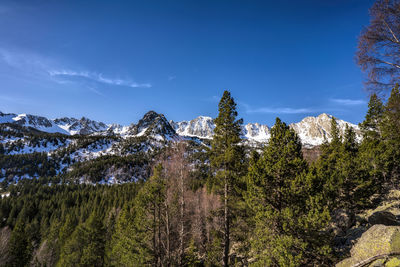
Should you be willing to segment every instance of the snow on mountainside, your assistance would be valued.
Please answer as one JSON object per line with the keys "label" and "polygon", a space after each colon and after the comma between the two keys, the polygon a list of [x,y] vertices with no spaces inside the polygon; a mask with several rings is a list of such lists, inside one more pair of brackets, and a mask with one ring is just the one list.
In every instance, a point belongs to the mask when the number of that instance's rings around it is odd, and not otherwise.
{"label": "snow on mountainside", "polygon": [[83,117],[79,120],[74,118],[65,118],[67,117],[63,118],[55,119],[54,122],[55,123],[60,127],[71,134],[71,135],[78,134],[86,135],[91,134],[98,132],[106,131],[109,127],[109,126],[101,122],[97,122]]}
{"label": "snow on mountainside", "polygon": [[244,133],[244,137],[250,140],[260,142],[267,142],[270,137],[270,130],[267,125],[263,125],[258,123],[249,123],[244,126],[243,133]]}
{"label": "snow on mountainside", "polygon": [[[304,145],[308,146],[312,146],[321,145],[325,139],[330,142],[331,138],[330,132],[331,130],[331,122],[332,116],[324,113],[316,117],[307,117],[298,123],[294,123],[290,124],[290,127],[295,130]],[[357,140],[361,140],[361,133],[358,126],[344,121],[342,120],[336,119],[339,130],[343,136],[346,126],[346,124],[354,129],[356,133]]]}
{"label": "snow on mountainside", "polygon": [[186,121],[176,122],[170,121],[171,126],[173,127],[177,134],[181,135],[182,136],[187,136],[203,138],[209,139],[212,138],[213,132],[215,126],[211,117],[204,116],[200,116],[190,121]]}
{"label": "snow on mountainside", "polygon": [[[172,121],[168,122],[164,115],[149,110],[137,124],[132,124],[128,126],[122,126],[118,124],[107,124],[91,120],[84,117],[80,119],[70,118],[61,118],[53,120],[38,116],[23,114],[5,114],[0,112],[0,123],[11,123],[23,126],[28,126],[44,132],[55,133],[61,133],[69,135],[76,135],[74,134],[86,135],[119,136],[126,138],[145,135],[150,136],[158,140],[166,140],[175,139],[179,136],[186,137],[193,137],[203,139],[211,139],[215,125],[211,117],[201,116],[189,121],[176,122]],[[316,117],[307,117],[297,123],[290,124],[290,127],[294,129],[299,136],[303,144],[310,147],[322,144],[325,140],[330,140],[330,125],[332,116],[324,113]],[[242,137],[252,142],[267,142],[270,137],[270,128],[266,125],[255,123],[249,123],[243,126],[243,133]],[[338,119],[337,122],[341,133],[343,133],[347,124],[355,129],[358,140],[362,139],[358,126]]]}
{"label": "snow on mountainside", "polygon": [[[176,133],[182,136],[199,137],[197,138],[211,139],[213,135],[213,131],[215,127],[212,117],[200,116],[190,121],[186,121],[176,122],[170,121],[171,126],[175,129]],[[251,140],[260,142],[264,142],[268,140],[270,135],[268,126],[257,123],[250,123],[243,126],[243,138]]]}
{"label": "snow on mountainside", "polygon": [[[103,182],[117,183],[148,176],[150,162],[159,151],[172,140],[190,140],[192,145],[198,149],[209,143],[206,139],[212,138],[215,125],[211,117],[201,116],[190,121],[168,122],[164,115],[149,110],[137,124],[124,126],[93,121],[89,119],[62,118],[53,120],[38,116],[23,114],[5,114],[0,112],[0,154],[3,158],[3,164],[0,168],[0,181],[16,182],[24,178],[31,178],[45,176],[53,176],[58,174],[67,175],[72,179],[77,179],[81,182],[99,182],[98,177],[103,177]],[[305,148],[306,153],[315,153],[306,150],[330,139],[330,127],[332,115],[322,114],[316,117],[308,117],[299,122],[290,125],[298,134]],[[269,141],[271,129],[267,125],[256,123],[249,123],[243,126],[242,137],[245,143],[250,146],[259,147]],[[337,119],[339,131],[343,134],[347,124],[354,128],[359,140],[361,136],[358,126]],[[61,134],[41,134],[40,131],[50,133],[63,133]],[[87,169],[98,171],[88,173]]]}
{"label": "snow on mountainside", "polygon": [[159,114],[153,111],[148,111],[144,116],[138,123],[137,125],[134,125],[132,134],[136,135],[141,136],[145,134],[150,135],[154,137],[163,137],[172,138],[177,134],[174,130],[163,114]]}
{"label": "snow on mountainside", "polygon": [[[299,136],[303,144],[304,145],[309,147],[313,146],[320,145],[324,142],[325,138],[329,141],[331,137],[330,134],[330,127],[332,116],[324,113],[316,117],[307,117],[297,123],[290,124],[290,127],[294,129]],[[211,139],[213,134],[213,130],[215,126],[211,117],[201,116],[193,120],[189,121],[176,122],[170,121],[171,125],[175,129],[176,133],[182,136],[187,136]],[[249,123],[243,126],[243,138],[244,138],[250,141],[261,142],[267,142],[270,137],[270,129],[267,125],[263,125],[258,123]],[[355,130],[358,140],[361,140],[361,134],[358,126],[341,120],[337,119],[337,124],[342,135],[347,124]]]}
{"label": "snow on mountainside", "polygon": [[0,112],[0,123],[13,123],[26,127],[31,127],[36,129],[40,131],[51,133],[57,133],[68,134],[68,132],[60,127],[55,122],[48,119],[44,117],[26,114],[5,114]]}

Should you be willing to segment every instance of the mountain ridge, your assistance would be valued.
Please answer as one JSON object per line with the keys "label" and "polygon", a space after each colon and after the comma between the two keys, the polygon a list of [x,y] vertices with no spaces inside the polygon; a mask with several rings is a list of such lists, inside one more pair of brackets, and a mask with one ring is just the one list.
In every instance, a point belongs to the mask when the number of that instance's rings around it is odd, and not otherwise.
{"label": "mountain ridge", "polygon": [[[85,117],[79,119],[68,117],[49,119],[45,117],[28,114],[0,113],[0,124],[8,123],[17,124],[26,127],[30,127],[43,132],[52,133],[59,133],[67,135],[93,135],[108,136],[112,135],[124,137],[140,136],[145,134],[155,136],[172,138],[176,135],[182,137],[191,137],[203,139],[211,139],[215,126],[212,118],[207,116],[199,116],[189,121],[174,122],[173,120],[168,121],[165,116],[154,111],[149,111],[135,124],[133,123],[127,126],[116,124],[107,124],[89,119]],[[323,113],[315,117],[311,116],[303,118],[300,122],[288,124],[298,135],[304,145],[310,147],[320,145],[326,140],[330,141],[330,123],[332,115]],[[254,142],[262,143],[267,142],[270,137],[271,126],[255,122],[243,125],[243,129],[242,138]],[[346,125],[354,128],[358,140],[361,140],[361,134],[357,125],[338,119],[337,122],[340,131],[343,135]]]}

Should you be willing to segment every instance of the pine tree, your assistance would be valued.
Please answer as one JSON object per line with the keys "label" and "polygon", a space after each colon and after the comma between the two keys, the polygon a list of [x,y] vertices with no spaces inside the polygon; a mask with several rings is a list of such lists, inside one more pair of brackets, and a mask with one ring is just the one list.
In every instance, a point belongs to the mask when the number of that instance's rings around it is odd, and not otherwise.
{"label": "pine tree", "polygon": [[368,110],[364,121],[360,124],[360,128],[362,132],[363,138],[364,139],[375,139],[379,138],[380,134],[380,125],[382,120],[384,109],[384,107],[382,101],[375,93],[370,96],[370,99],[368,105]]}
{"label": "pine tree", "polygon": [[342,178],[337,168],[338,161],[342,154],[342,138],[340,134],[336,119],[332,116],[331,121],[330,134],[331,138],[330,142],[326,141],[321,148],[322,153],[318,160],[314,164],[315,171],[317,176],[322,182],[321,188],[327,206],[331,207],[336,206],[340,204],[338,197],[338,185],[342,183]]}
{"label": "pine tree", "polygon": [[164,191],[165,187],[164,180],[162,176],[162,167],[159,163],[154,169],[154,173],[141,189],[135,199],[132,206],[125,205],[117,221],[116,229],[111,242],[112,249],[110,257],[112,265],[117,266],[141,266],[145,265],[160,266],[164,258],[164,254],[162,250],[161,229],[161,205],[164,199]]}
{"label": "pine tree", "polygon": [[240,136],[241,132],[242,119],[236,120],[238,114],[236,110],[236,104],[229,91],[224,91],[223,95],[219,103],[219,115],[214,121],[216,126],[214,130],[214,135],[211,144],[211,149],[210,160],[215,172],[215,176],[213,184],[218,190],[222,196],[224,213],[224,247],[223,262],[224,266],[228,266],[229,262],[229,256],[231,237],[232,207],[232,202],[235,195],[240,194],[239,190],[241,186],[240,177],[243,166],[244,158],[243,149],[240,144],[241,140]]}
{"label": "pine tree", "polygon": [[254,228],[251,241],[252,251],[256,260],[254,265],[261,266],[297,266],[311,264],[312,260],[322,261],[322,257],[329,252],[329,247],[322,237],[322,230],[327,224],[330,218],[327,209],[321,206],[321,197],[316,190],[317,179],[312,175],[307,175],[307,164],[302,155],[300,140],[295,132],[277,118],[275,125],[271,130],[271,138],[261,157],[255,154],[250,162],[249,171],[247,177],[247,193],[245,199],[254,214]]}
{"label": "pine tree", "polygon": [[105,238],[105,230],[102,221],[102,216],[96,212],[93,212],[87,220],[86,222],[78,226],[70,237],[66,242],[62,249],[58,266],[104,266]]}
{"label": "pine tree", "polygon": [[382,122],[382,136],[385,148],[385,152],[384,155],[386,164],[386,168],[393,184],[397,186],[400,175],[400,96],[399,85],[397,84],[392,90],[389,98],[384,108],[384,118]]}
{"label": "pine tree", "polygon": [[370,182],[369,189],[378,193],[383,191],[386,178],[385,178],[387,171],[385,171],[385,160],[383,156],[385,152],[384,142],[382,142],[382,124],[384,113],[384,106],[380,98],[375,94],[371,94],[368,106],[369,108],[365,117],[365,119],[360,125],[363,138],[359,148],[359,168],[368,174]]}
{"label": "pine tree", "polygon": [[9,252],[8,250],[9,257],[9,261],[6,266],[17,267],[23,266],[27,266],[31,257],[30,242],[28,239],[28,235],[25,231],[26,224],[22,219],[18,219],[18,220],[12,232],[9,245]]}
{"label": "pine tree", "polygon": [[338,160],[336,169],[340,172],[340,181],[338,185],[338,202],[342,208],[353,209],[358,206],[362,206],[368,204],[369,198],[373,191],[371,187],[371,181],[368,174],[360,167],[359,150],[359,144],[357,143],[355,133],[352,127],[346,126],[342,147],[342,152]]}

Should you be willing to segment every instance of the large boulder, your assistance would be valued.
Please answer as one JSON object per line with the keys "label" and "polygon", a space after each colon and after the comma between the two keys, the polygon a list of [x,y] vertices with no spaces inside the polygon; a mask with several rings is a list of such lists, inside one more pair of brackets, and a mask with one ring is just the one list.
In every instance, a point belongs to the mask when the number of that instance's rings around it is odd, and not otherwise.
{"label": "large boulder", "polygon": [[351,250],[351,257],[340,262],[335,266],[340,267],[363,266],[372,262],[378,258],[396,254],[400,254],[400,226],[373,225],[372,227],[365,232]]}
{"label": "large boulder", "polygon": [[395,215],[390,212],[386,211],[379,211],[374,213],[368,218],[368,222],[372,225],[380,224],[388,226],[399,226],[400,224]]}

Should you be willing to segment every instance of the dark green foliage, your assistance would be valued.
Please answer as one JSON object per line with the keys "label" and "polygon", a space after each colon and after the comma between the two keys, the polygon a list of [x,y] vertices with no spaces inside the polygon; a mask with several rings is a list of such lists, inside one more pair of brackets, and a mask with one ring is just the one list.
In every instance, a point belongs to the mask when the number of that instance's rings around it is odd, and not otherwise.
{"label": "dark green foliage", "polygon": [[329,253],[329,238],[323,235],[323,231],[330,219],[328,210],[322,205],[321,196],[315,189],[315,185],[318,181],[311,173],[307,174],[307,163],[302,157],[300,140],[293,130],[277,118],[275,125],[271,130],[271,138],[262,155],[254,154],[251,160],[247,180],[247,193],[245,199],[253,213],[252,222],[254,228],[251,238],[252,253],[256,260],[255,265],[260,266],[297,266],[310,264],[314,262],[322,262],[324,257]]}
{"label": "dark green foliage", "polygon": [[13,182],[14,179],[18,180],[22,178],[27,174],[29,178],[32,177],[39,177],[52,176],[56,175],[56,169],[59,169],[59,163],[55,160],[48,157],[46,153],[33,153],[29,154],[5,155],[0,155],[0,165],[5,171],[5,175],[4,173],[5,180],[9,180],[9,182]]}
{"label": "dark green foliage", "polygon": [[400,177],[400,96],[399,85],[397,84],[392,90],[389,98],[384,108],[384,116],[382,122],[381,130],[382,134],[382,138],[385,145],[385,150],[384,155],[386,163],[386,169],[391,178],[391,181],[395,187],[398,185]]}
{"label": "dark green foliage", "polygon": [[236,191],[241,188],[236,185],[240,185],[240,173],[243,169],[244,156],[244,152],[243,148],[240,144],[241,140],[240,136],[241,132],[242,119],[236,120],[238,114],[236,110],[236,104],[228,91],[225,91],[219,103],[219,115],[214,121],[215,125],[214,134],[211,144],[210,157],[210,162],[216,173],[216,176],[212,178],[210,182],[211,186],[218,190],[223,190],[226,176],[229,189],[233,194],[238,193]]}
{"label": "dark green foliage", "polygon": [[[53,265],[57,262],[61,251],[70,261],[73,257],[67,253],[69,248],[74,249],[81,244],[93,244],[82,248],[78,255],[79,263],[83,266],[101,266],[104,259],[104,252],[106,244],[106,235],[111,224],[103,225],[103,217],[116,209],[120,209],[123,204],[133,200],[140,185],[135,183],[114,186],[90,185],[70,185],[62,184],[49,186],[50,179],[41,178],[37,180],[22,180],[16,185],[10,186],[9,191],[11,196],[0,200],[0,215],[2,219],[0,225],[1,227],[8,225],[14,229],[10,254],[10,259],[14,260],[13,255],[19,255],[18,259],[25,262],[30,261],[33,248],[46,244],[43,248],[42,255],[36,255],[36,260],[42,264]],[[21,254],[28,255],[22,258]]]}
{"label": "dark green foliage", "polygon": [[362,130],[364,140],[365,139],[379,139],[380,135],[380,126],[382,121],[384,109],[384,106],[380,98],[379,98],[375,93],[371,95],[368,105],[368,109],[369,108],[365,117],[365,119],[360,125],[361,130]]}
{"label": "dark green foliage", "polygon": [[135,199],[133,207],[128,207],[131,205],[126,205],[122,211],[116,227],[116,230],[112,238],[110,259],[113,266],[135,266],[148,265],[159,266],[165,259],[165,254],[160,240],[161,232],[160,228],[162,224],[161,217],[161,204],[164,197],[165,183],[162,177],[162,166],[158,165],[155,169],[153,175],[140,191]]}
{"label": "dark green foliage", "polygon": [[347,125],[343,137],[340,136],[335,118],[332,118],[331,131],[331,135],[332,139],[330,143],[325,143],[322,148],[322,154],[312,167],[313,171],[321,182],[322,187],[320,189],[324,196],[325,203],[330,207],[331,211],[340,208],[352,209],[356,208],[360,208],[368,205],[370,196],[374,193],[375,189],[366,169],[362,167],[362,162],[359,156],[360,146],[356,139],[355,131]]}
{"label": "dark green foliage", "polygon": [[104,229],[101,213],[93,212],[86,222],[78,226],[62,248],[60,259],[57,265],[60,266],[104,266],[105,242],[105,227]]}
{"label": "dark green foliage", "polygon": [[[91,182],[95,183],[114,175],[114,178],[121,182],[129,182],[137,180],[143,180],[147,177],[149,177],[150,169],[149,165],[150,159],[144,154],[138,153],[138,154],[121,157],[122,156],[114,156],[108,155],[99,157],[93,160],[84,162],[79,162],[73,165],[73,170],[62,176],[67,181],[79,182],[82,179],[87,182]],[[118,173],[115,176],[114,173]]]}
{"label": "dark green foliage", "polygon": [[9,259],[6,265],[9,266],[13,266],[18,267],[23,266],[27,266],[29,262],[31,255],[31,246],[30,241],[28,238],[27,232],[25,230],[26,225],[21,217],[16,224],[12,232],[10,242],[8,246],[9,248],[8,255],[9,253]]}
{"label": "dark green foliage", "polygon": [[210,157],[210,161],[214,171],[211,183],[215,190],[217,190],[223,199],[224,219],[224,253],[223,260],[224,266],[228,266],[229,262],[229,255],[231,240],[231,233],[232,221],[235,220],[235,209],[241,200],[241,195],[245,187],[242,177],[244,169],[245,156],[243,146],[240,145],[241,140],[240,136],[241,132],[242,119],[236,120],[238,114],[236,110],[236,104],[228,91],[224,91],[223,95],[219,103],[219,112],[218,116],[214,121],[215,125],[214,134],[211,144]]}

